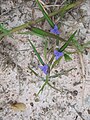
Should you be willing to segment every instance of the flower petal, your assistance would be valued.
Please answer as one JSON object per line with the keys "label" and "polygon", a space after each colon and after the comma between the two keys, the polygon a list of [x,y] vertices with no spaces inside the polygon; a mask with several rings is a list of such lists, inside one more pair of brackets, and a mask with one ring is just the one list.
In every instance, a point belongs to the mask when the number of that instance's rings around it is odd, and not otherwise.
{"label": "flower petal", "polygon": [[56,34],[59,35],[60,33],[59,29],[58,31],[57,29]]}
{"label": "flower petal", "polygon": [[57,35],[60,34],[60,30],[59,32],[58,27],[56,24],[53,29],[50,30],[50,32]]}
{"label": "flower petal", "polygon": [[54,54],[57,61],[61,56],[63,56],[63,52],[59,52],[56,50],[54,50]]}
{"label": "flower petal", "polygon": [[55,30],[53,29],[50,30],[51,33],[55,33]]}
{"label": "flower petal", "polygon": [[58,55],[59,52],[56,50],[54,50],[54,55]]}
{"label": "flower petal", "polygon": [[40,69],[43,70],[43,66],[39,66]]}
{"label": "flower petal", "polygon": [[46,75],[48,72],[48,65],[43,65],[45,66],[39,66],[39,67]]}
{"label": "flower petal", "polygon": [[58,28],[56,24],[54,27],[55,30],[58,30]]}

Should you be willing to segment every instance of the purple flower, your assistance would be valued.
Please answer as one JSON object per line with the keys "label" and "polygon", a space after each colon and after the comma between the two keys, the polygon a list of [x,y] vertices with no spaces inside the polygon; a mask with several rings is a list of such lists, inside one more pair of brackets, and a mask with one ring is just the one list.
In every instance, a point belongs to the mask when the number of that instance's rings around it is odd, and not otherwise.
{"label": "purple flower", "polygon": [[59,35],[60,34],[60,30],[59,32],[57,25],[55,25],[53,30],[52,28],[50,31],[50,32],[54,34]]}
{"label": "purple flower", "polygon": [[46,74],[48,74],[48,65],[43,65],[45,66],[39,66],[40,69]]}
{"label": "purple flower", "polygon": [[54,50],[54,54],[56,58],[57,61],[61,56],[65,55],[62,53],[64,52],[60,52],[56,50]]}

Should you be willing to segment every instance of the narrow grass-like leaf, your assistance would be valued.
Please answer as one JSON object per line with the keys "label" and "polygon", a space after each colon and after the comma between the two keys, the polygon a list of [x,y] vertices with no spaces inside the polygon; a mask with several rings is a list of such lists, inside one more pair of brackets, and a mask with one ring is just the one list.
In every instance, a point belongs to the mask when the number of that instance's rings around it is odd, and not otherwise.
{"label": "narrow grass-like leaf", "polygon": [[54,59],[54,55],[52,55],[52,56],[48,64],[50,65],[48,66],[51,66]]}
{"label": "narrow grass-like leaf", "polygon": [[56,46],[59,46],[59,39],[56,39]]}
{"label": "narrow grass-like leaf", "polygon": [[44,81],[45,81],[45,78],[40,76],[29,66],[27,67],[32,71],[30,72],[34,73],[34,75],[38,77],[40,79]]}
{"label": "narrow grass-like leaf", "polygon": [[2,34],[6,35],[9,35],[9,30],[8,30],[3,26],[5,25],[0,24],[0,32],[2,33],[0,36],[0,40],[1,38],[2,40],[3,36],[1,36]]}
{"label": "narrow grass-like leaf", "polygon": [[41,4],[38,0],[35,1],[37,2],[39,7],[43,14],[45,18],[48,22],[53,29],[54,27],[54,23],[53,22],[48,15],[43,8]]}
{"label": "narrow grass-like leaf", "polygon": [[76,69],[77,68],[73,68],[66,70],[62,70],[61,72],[51,76],[48,78],[52,78],[61,77],[63,75],[67,75],[70,71],[74,69],[75,71]]}
{"label": "narrow grass-like leaf", "polygon": [[0,24],[0,32],[3,34],[0,35],[0,39],[1,39],[5,36],[7,35],[12,38],[14,39],[10,33],[10,30],[7,29],[3,26],[5,25]]}
{"label": "narrow grass-like leaf", "polygon": [[65,53],[71,55],[69,54],[73,54],[77,53],[76,49],[75,51],[65,51],[67,50],[64,51]]}
{"label": "narrow grass-like leaf", "polygon": [[32,35],[35,33],[31,31],[27,31],[25,32],[18,32],[18,34],[22,34],[27,35],[31,34]]}
{"label": "narrow grass-like leaf", "polygon": [[3,33],[7,34],[9,31],[3,26],[5,25],[0,24],[0,31]]}
{"label": "narrow grass-like leaf", "polygon": [[38,75],[29,65],[28,68],[32,71],[30,72],[34,73],[35,76],[39,76]]}
{"label": "narrow grass-like leaf", "polygon": [[38,33],[31,31],[28,31],[24,32],[19,32],[18,34],[31,35],[35,35],[43,38],[46,37]]}
{"label": "narrow grass-like leaf", "polygon": [[61,52],[65,50],[65,49],[73,39],[77,31],[75,31],[70,37],[67,41],[58,51],[60,51]]}
{"label": "narrow grass-like leaf", "polygon": [[62,7],[60,12],[59,13],[62,18],[63,16],[66,12],[74,7],[76,7],[80,5],[83,1],[84,0],[80,0],[76,2],[68,5],[66,5]]}
{"label": "narrow grass-like leaf", "polygon": [[39,60],[42,65],[44,65],[44,63],[42,59],[37,51],[35,47],[30,40],[28,40],[30,43],[35,53]]}
{"label": "narrow grass-like leaf", "polygon": [[62,92],[64,90],[60,90],[53,86],[48,82],[48,84],[49,86],[57,91]]}
{"label": "narrow grass-like leaf", "polygon": [[40,36],[41,37],[48,37],[58,39],[63,42],[65,42],[67,41],[57,35],[55,35],[49,32],[43,30],[39,28],[33,27],[29,29],[31,30],[30,31],[22,32],[17,33],[20,34],[25,34],[26,35],[31,34],[35,34]]}
{"label": "narrow grass-like leaf", "polygon": [[83,48],[90,47],[90,41],[87,42],[82,45]]}
{"label": "narrow grass-like leaf", "polygon": [[42,90],[43,92],[44,87],[48,84],[48,76],[46,76],[46,80],[37,94],[37,97],[39,95]]}
{"label": "narrow grass-like leaf", "polygon": [[20,34],[27,34],[25,35],[31,34],[35,34],[40,36],[41,37],[48,37],[57,39],[63,42],[66,42],[66,40],[62,38],[57,35],[51,33],[43,30],[39,28],[33,27],[28,29],[31,31],[21,32],[17,33]]}
{"label": "narrow grass-like leaf", "polygon": [[83,52],[84,49],[83,46],[81,46],[77,40],[76,41],[75,36],[72,41],[74,45],[77,49],[79,52]]}
{"label": "narrow grass-like leaf", "polygon": [[54,46],[51,46],[51,48],[49,48],[47,52],[48,52],[49,55],[52,51],[53,53],[54,47]]}
{"label": "narrow grass-like leaf", "polygon": [[46,37],[50,37],[53,38],[58,39],[63,42],[65,42],[67,41],[57,35],[51,33],[43,30],[39,28],[33,27],[29,29],[31,30],[31,31],[38,34]]}
{"label": "narrow grass-like leaf", "polygon": [[59,64],[60,61],[62,57],[61,56],[58,60],[54,60],[56,61],[52,64],[51,69],[51,70],[58,64]]}
{"label": "narrow grass-like leaf", "polygon": [[64,53],[64,57],[66,62],[73,60],[72,59],[68,54]]}
{"label": "narrow grass-like leaf", "polygon": [[47,32],[39,28],[33,27],[30,28],[31,31],[40,35],[45,36],[47,35]]}

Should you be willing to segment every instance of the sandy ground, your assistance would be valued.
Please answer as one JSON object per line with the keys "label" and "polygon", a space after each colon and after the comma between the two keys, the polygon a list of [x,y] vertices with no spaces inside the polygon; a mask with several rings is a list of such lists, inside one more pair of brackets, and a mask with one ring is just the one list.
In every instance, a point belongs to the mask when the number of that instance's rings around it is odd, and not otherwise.
{"label": "sandy ground", "polygon": [[[69,62],[65,62],[63,58],[60,64],[52,71],[52,75],[56,72],[64,71],[73,68],[72,71],[68,72],[68,74],[65,74],[57,78],[51,78],[50,83],[60,90],[64,89],[64,91],[60,92],[55,90],[48,86],[46,86],[41,94],[37,97],[35,95],[39,90],[44,82],[39,79],[33,74],[31,72],[28,68],[28,66],[32,67],[38,74],[43,75],[43,74],[38,67],[39,62],[32,49],[27,39],[30,38],[36,46],[38,51],[41,55],[43,57],[42,51],[43,49],[43,41],[44,39],[35,35],[26,35],[28,36],[15,34],[14,33],[13,38],[7,37],[0,43],[0,95],[0,120],[90,120],[90,50],[88,47],[87,52],[87,56],[84,51],[83,56],[81,56],[77,54],[72,55],[73,60]],[[4,22],[4,23],[8,28],[12,28],[32,19],[34,17],[36,18],[35,19],[42,16],[41,12],[37,9],[35,9],[34,14],[32,17],[33,13],[33,1],[29,2],[28,1],[24,3],[20,0],[18,2],[7,0],[9,1],[3,0],[1,0],[1,9],[0,22]],[[62,34],[61,35],[62,37],[67,38],[68,34],[67,32],[72,33],[72,31],[79,30],[78,37],[79,41],[81,42],[85,42],[90,41],[90,0],[87,0],[86,2],[81,5],[79,9],[76,9],[72,12],[73,14],[68,13],[65,15],[65,19],[63,19],[63,23],[60,29]],[[18,111],[13,108],[11,108],[11,102],[15,103],[17,101],[18,103],[22,103],[26,105],[26,107],[23,112],[18,109]],[[83,61],[83,73],[82,71],[82,67],[80,63],[81,57]],[[46,22],[45,24],[46,28],[43,29],[50,29],[50,27]],[[84,19],[79,19],[82,14],[83,18]],[[81,11],[79,14],[79,10]],[[82,75],[85,74],[85,76]],[[83,80],[84,82],[81,81]],[[84,91],[83,89],[84,86]]]}

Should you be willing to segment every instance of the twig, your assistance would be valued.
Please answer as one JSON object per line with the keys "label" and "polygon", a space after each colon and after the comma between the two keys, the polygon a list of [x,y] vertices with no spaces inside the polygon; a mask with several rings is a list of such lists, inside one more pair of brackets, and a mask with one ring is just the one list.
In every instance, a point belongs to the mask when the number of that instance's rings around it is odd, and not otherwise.
{"label": "twig", "polygon": [[77,53],[79,54],[80,61],[82,74],[81,77],[82,75],[82,85],[83,83],[82,88],[82,106],[84,102],[84,98],[85,86],[85,79],[86,81],[85,74],[85,68],[83,58],[83,56],[81,52]]}
{"label": "twig", "polygon": [[63,90],[64,89],[60,90],[53,86],[48,82],[48,85],[52,88],[56,90],[56,91],[63,92]]}
{"label": "twig", "polygon": [[69,102],[69,106],[75,110],[75,111],[79,116],[82,120],[85,120],[82,115],[82,113],[78,111],[75,107],[75,103],[74,105],[71,105]]}

